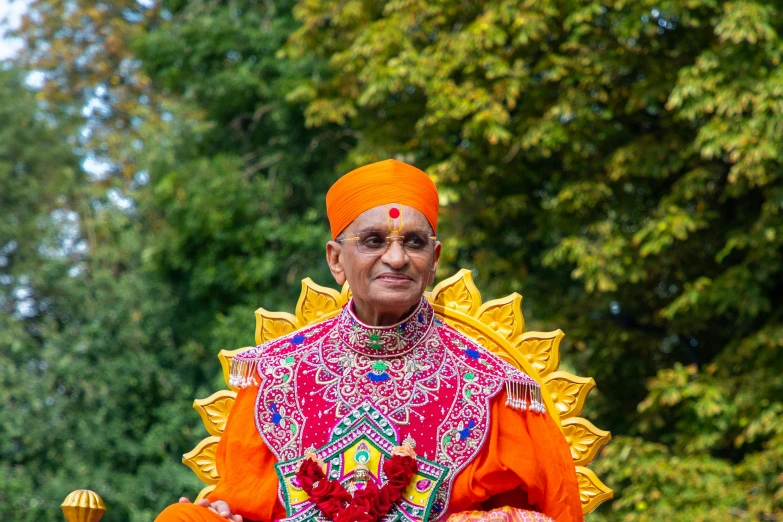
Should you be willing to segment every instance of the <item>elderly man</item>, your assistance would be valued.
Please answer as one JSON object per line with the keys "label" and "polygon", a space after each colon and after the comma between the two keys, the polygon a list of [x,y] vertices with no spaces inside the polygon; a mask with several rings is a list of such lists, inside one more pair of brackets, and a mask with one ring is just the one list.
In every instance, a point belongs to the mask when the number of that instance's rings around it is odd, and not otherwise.
{"label": "elderly man", "polygon": [[305,328],[237,355],[232,364],[232,383],[240,388],[216,454],[221,479],[210,496],[194,505],[184,498],[161,513],[157,521],[322,521],[349,522],[449,520],[554,520],[560,522],[583,520],[574,466],[564,437],[544,408],[536,382],[439,320],[422,293],[433,280],[442,249],[437,239],[438,195],[435,185],[424,172],[393,159],[358,168],[339,179],[327,194],[327,210],[333,239],[326,244],[326,259],[338,286],[348,281],[353,296],[338,317]]}

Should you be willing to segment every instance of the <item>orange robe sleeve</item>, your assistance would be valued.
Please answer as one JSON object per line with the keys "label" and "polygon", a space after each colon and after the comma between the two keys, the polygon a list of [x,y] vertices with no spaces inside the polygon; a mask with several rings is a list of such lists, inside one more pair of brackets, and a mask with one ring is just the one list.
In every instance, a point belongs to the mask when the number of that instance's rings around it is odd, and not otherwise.
{"label": "orange robe sleeve", "polygon": [[255,404],[258,386],[245,388],[239,391],[229,416],[225,430],[217,447],[216,457],[217,471],[221,478],[213,492],[207,496],[210,501],[222,500],[228,503],[234,513],[242,515],[246,521],[269,522],[286,516],[285,510],[278,498],[278,479],[274,466],[277,460],[258,433],[255,422]]}
{"label": "orange robe sleeve", "polygon": [[455,480],[448,512],[453,513],[469,510],[488,510],[506,505],[540,512],[559,522],[584,521],[575,469],[565,437],[549,414],[543,415],[515,410],[505,406],[506,396],[504,392],[492,400],[490,428],[481,450],[474,460],[459,474]]}

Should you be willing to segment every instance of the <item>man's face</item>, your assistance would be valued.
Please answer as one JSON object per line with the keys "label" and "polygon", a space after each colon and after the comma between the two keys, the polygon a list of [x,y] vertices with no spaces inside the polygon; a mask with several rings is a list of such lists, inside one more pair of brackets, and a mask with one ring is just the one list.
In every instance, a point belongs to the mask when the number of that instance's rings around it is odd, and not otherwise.
{"label": "man's face", "polygon": [[[430,224],[422,213],[410,207],[398,205],[382,205],[366,211],[358,216],[338,237],[339,242],[331,241],[327,244],[327,260],[337,283],[341,285],[347,280],[352,291],[354,300],[384,314],[403,314],[418,303],[427,286],[433,283],[442,245],[429,239],[433,234]],[[414,244],[416,237],[424,238],[429,243],[420,251],[407,249],[398,241],[391,241],[386,250],[384,240],[388,235],[405,237]],[[367,251],[368,247],[359,245],[359,241],[348,239],[358,237],[367,245],[383,245],[378,252]]]}

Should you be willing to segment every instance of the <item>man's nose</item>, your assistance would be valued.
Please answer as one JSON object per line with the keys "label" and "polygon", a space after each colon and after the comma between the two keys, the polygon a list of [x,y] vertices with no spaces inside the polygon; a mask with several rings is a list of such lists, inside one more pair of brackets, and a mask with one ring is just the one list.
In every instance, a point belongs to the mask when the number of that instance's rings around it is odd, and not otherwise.
{"label": "man's nose", "polygon": [[386,251],[382,257],[383,262],[393,268],[398,269],[403,267],[407,264],[409,260],[406,252],[400,241],[391,240]]}

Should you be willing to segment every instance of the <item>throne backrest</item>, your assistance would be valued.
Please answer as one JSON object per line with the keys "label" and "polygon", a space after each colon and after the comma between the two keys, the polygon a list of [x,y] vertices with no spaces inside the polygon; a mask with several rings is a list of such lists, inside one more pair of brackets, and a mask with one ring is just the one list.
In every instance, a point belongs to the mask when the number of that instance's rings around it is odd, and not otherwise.
{"label": "throne backrest", "polygon": [[[595,458],[601,447],[611,439],[610,433],[599,429],[586,419],[578,417],[595,382],[592,378],[579,377],[558,369],[560,360],[559,346],[564,334],[560,329],[550,332],[525,332],[521,308],[522,296],[516,293],[484,303],[469,270],[463,269],[453,276],[439,283],[426,296],[440,318],[535,379],[541,386],[547,409],[566,437],[575,463],[583,512],[588,513],[613,496],[613,492],[587,467]],[[255,342],[259,344],[337,315],[350,298],[350,289],[345,285],[341,292],[315,284],[309,277],[302,281],[302,289],[294,315],[283,312],[270,312],[261,307],[256,312]],[[229,368],[232,357],[247,347],[232,351],[222,350],[219,355],[228,389],[218,391],[207,398],[195,400],[193,406],[199,412],[210,435],[183,457],[183,462],[194,471],[201,481],[207,484],[197,498],[203,498],[213,490],[219,479],[215,461],[217,444],[222,434],[237,391],[229,383]]]}

